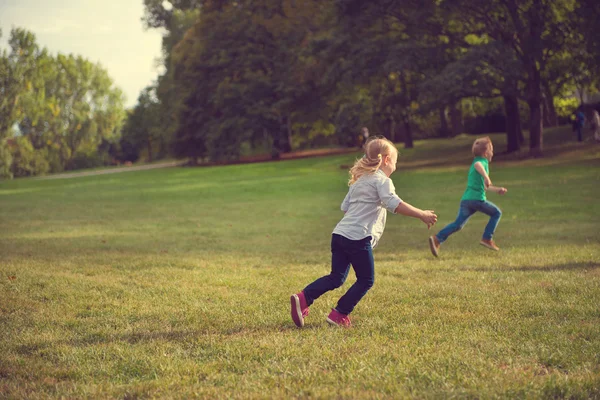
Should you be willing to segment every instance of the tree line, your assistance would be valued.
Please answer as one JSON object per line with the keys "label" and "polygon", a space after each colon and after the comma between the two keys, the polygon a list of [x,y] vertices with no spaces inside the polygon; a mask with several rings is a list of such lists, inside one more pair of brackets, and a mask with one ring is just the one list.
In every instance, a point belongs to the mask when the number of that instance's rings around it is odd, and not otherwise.
{"label": "tree line", "polygon": [[124,117],[123,94],[113,83],[104,68],[79,56],[58,54],[54,56],[37,44],[33,33],[18,28],[12,30],[8,41],[9,49],[0,51],[0,177],[27,176],[102,165],[109,159],[108,148],[119,140]]}
{"label": "tree line", "polygon": [[177,156],[198,160],[233,159],[252,149],[270,150],[274,157],[291,149],[323,145],[354,145],[362,126],[412,148],[414,136],[448,136],[462,132],[482,130],[484,114],[502,114],[501,123],[507,134],[507,152],[519,151],[526,141],[522,129],[529,130],[529,151],[534,157],[543,154],[543,127],[557,125],[560,118],[566,118],[578,102],[568,96],[577,91],[598,89],[600,72],[600,45],[597,30],[600,25],[600,2],[589,0],[335,0],[172,0],[166,8],[164,0],[145,0],[145,26],[166,30],[163,42],[164,73],[150,89],[153,101],[138,103],[136,119],[148,108],[148,143],[159,141]]}
{"label": "tree line", "polygon": [[[265,0],[146,0],[143,22],[148,29],[163,29],[162,60],[164,71],[153,84],[143,90],[134,109],[123,111],[121,95],[102,69],[73,56],[49,56],[21,31],[11,41],[11,54],[2,54],[0,90],[2,94],[0,135],[6,137],[16,123],[22,135],[12,140],[13,154],[28,144],[49,163],[49,171],[74,167],[96,155],[134,161],[141,155],[149,161],[170,155],[196,162],[233,160],[253,152],[268,152],[275,158],[291,150],[325,146],[355,146],[362,126],[411,148],[416,137],[447,137],[464,132],[507,131],[507,152],[519,151],[527,142],[531,156],[543,155],[543,128],[564,122],[580,101],[570,95],[600,88],[600,2],[593,0]],[[40,74],[28,65],[53,65]]]}

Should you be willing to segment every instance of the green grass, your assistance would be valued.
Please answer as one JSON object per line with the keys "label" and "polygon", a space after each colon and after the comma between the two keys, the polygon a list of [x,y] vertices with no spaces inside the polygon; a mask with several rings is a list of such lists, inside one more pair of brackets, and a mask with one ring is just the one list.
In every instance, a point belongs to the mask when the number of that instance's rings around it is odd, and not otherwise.
{"label": "green grass", "polygon": [[[376,284],[354,310],[352,329],[329,328],[324,318],[341,294],[355,281],[352,273],[343,288],[325,295],[314,304],[304,329],[296,329],[288,316],[288,296],[329,271],[331,231],[342,215],[338,208],[346,192],[347,171],[339,166],[351,164],[355,156],[348,155],[259,164],[203,168],[174,168],[48,181],[26,179],[0,183],[0,398],[279,398],[302,397],[327,398],[600,398],[600,145],[561,143],[564,129],[547,134],[549,157],[533,160],[501,155],[491,165],[492,182],[510,189],[506,196],[489,195],[505,212],[495,237],[502,250],[496,254],[477,245],[486,220],[478,214],[443,246],[439,260],[429,254],[426,228],[417,220],[390,214],[385,234],[375,252]],[[454,219],[465,183],[471,137],[417,142],[414,150],[401,150],[399,170],[392,176],[400,197],[418,207],[435,209],[439,216],[437,230]],[[502,136],[494,135],[497,151],[501,149]]]}

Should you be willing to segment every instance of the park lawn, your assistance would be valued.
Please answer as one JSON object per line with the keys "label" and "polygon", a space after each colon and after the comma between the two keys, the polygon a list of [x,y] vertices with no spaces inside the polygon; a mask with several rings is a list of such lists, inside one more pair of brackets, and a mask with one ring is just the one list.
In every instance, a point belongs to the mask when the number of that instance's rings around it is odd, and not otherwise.
{"label": "park lawn", "polygon": [[[200,168],[175,168],[54,180],[24,179],[0,183],[0,397],[15,398],[192,398],[405,398],[473,397],[479,398],[600,398],[600,145],[563,142],[565,129],[548,133],[547,157],[539,159],[500,155],[491,165],[492,182],[510,189],[506,196],[489,195],[504,212],[495,238],[502,251],[495,253],[477,245],[486,220],[478,214],[443,246],[439,260],[430,255],[426,238],[431,234],[420,221],[390,214],[380,246],[375,250],[376,284],[352,313],[354,328],[329,327],[324,318],[339,296],[355,281],[352,272],[342,289],[324,295],[312,307],[304,329],[295,328],[289,316],[289,296],[329,270],[330,232],[342,215],[338,208],[347,190],[347,169],[356,154],[268,163]],[[466,180],[472,136],[416,142],[415,150],[400,150],[399,170],[392,176],[400,197],[417,207],[434,209],[440,217],[436,231],[454,219]],[[501,152],[503,136],[493,135],[497,153]]]}

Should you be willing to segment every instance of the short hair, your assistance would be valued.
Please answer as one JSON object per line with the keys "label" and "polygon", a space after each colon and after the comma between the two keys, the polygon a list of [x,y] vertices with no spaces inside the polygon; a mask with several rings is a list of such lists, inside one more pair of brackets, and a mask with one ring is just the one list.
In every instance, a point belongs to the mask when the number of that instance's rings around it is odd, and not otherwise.
{"label": "short hair", "polygon": [[474,141],[472,148],[472,152],[474,156],[482,156],[485,154],[489,147],[492,143],[490,137],[485,137],[483,138],[479,138]]}

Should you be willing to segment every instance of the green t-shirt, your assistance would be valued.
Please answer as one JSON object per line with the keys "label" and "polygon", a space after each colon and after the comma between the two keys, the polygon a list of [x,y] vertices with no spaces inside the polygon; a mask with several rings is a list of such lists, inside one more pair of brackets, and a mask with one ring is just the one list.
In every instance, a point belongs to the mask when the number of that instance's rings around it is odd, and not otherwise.
{"label": "green t-shirt", "polygon": [[480,162],[483,166],[487,174],[489,175],[489,161],[483,157],[478,156],[474,158],[469,171],[468,176],[468,180],[467,187],[461,200],[477,200],[486,201],[486,193],[484,183],[484,178],[475,168],[475,163]]}

